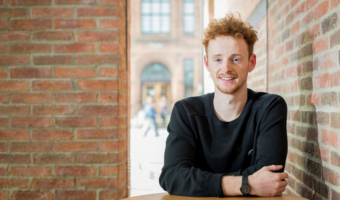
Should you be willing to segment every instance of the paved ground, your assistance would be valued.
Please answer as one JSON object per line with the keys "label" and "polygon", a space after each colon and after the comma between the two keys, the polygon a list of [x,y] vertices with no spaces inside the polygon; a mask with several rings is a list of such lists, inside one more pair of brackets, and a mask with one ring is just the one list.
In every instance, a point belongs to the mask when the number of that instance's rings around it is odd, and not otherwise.
{"label": "paved ground", "polygon": [[130,177],[131,181],[130,190],[130,196],[134,196],[148,194],[164,192],[164,191],[159,185],[158,180],[163,164],[164,151],[165,145],[165,141],[168,134],[165,128],[160,128],[159,131],[160,136],[156,137],[154,133],[150,131],[146,137],[143,137],[143,132],[140,126],[136,126],[135,122],[130,124],[132,124],[130,131],[130,155],[131,161],[130,170],[131,174]]}

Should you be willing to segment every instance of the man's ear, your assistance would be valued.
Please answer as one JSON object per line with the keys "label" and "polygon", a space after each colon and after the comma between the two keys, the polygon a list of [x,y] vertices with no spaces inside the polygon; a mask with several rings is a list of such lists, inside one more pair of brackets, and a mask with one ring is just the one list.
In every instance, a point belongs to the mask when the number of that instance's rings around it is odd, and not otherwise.
{"label": "man's ear", "polygon": [[256,55],[254,54],[252,54],[250,58],[249,72],[253,71],[256,65]]}
{"label": "man's ear", "polygon": [[204,55],[204,64],[207,70],[209,71],[208,60],[208,59],[207,55]]}

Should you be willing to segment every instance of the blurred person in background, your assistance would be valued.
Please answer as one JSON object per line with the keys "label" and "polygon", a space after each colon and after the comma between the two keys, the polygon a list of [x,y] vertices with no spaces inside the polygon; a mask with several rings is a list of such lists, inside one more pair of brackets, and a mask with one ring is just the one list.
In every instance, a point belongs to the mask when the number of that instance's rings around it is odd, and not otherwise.
{"label": "blurred person in background", "polygon": [[149,95],[146,99],[146,102],[144,106],[145,118],[145,122],[143,127],[144,133],[144,137],[146,137],[149,131],[152,130],[154,131],[156,137],[158,137],[159,136],[157,123],[156,122],[156,114],[157,114],[155,109],[155,105],[152,97],[150,96]]}

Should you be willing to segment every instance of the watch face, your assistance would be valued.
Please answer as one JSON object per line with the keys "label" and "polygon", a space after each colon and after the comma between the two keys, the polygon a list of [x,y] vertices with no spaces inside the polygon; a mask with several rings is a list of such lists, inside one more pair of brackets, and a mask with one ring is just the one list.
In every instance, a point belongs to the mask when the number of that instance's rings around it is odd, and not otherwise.
{"label": "watch face", "polygon": [[246,195],[250,194],[251,189],[249,185],[242,185],[241,190],[241,192],[244,194],[242,195]]}

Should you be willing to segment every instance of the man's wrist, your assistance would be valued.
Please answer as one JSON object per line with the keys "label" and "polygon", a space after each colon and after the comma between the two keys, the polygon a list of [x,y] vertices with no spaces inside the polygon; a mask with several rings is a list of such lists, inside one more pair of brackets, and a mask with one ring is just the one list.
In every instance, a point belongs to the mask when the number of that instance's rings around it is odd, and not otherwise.
{"label": "man's wrist", "polygon": [[241,196],[242,194],[240,190],[240,186],[242,182],[242,176],[223,176],[222,179],[222,189],[224,196]]}
{"label": "man's wrist", "polygon": [[256,189],[254,187],[254,176],[253,175],[249,175],[248,178],[248,183],[251,188],[250,196],[251,195],[257,195]]}

